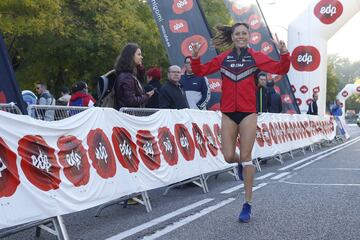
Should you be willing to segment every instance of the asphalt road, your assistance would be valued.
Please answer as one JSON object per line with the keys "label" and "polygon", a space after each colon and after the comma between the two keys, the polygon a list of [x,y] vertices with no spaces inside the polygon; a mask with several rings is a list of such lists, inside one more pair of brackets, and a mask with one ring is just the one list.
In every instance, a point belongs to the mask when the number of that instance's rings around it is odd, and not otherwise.
{"label": "asphalt road", "polygon": [[[262,166],[262,171],[256,173],[252,220],[247,224],[237,222],[238,215],[244,198],[241,183],[228,174],[223,174],[209,179],[208,184],[210,192],[205,195],[199,187],[187,187],[171,190],[166,196],[162,196],[164,189],[158,189],[149,192],[153,209],[152,213],[147,213],[142,205],[134,205],[124,208],[119,204],[108,207],[101,213],[100,217],[94,217],[97,207],[88,210],[64,216],[64,222],[70,239],[192,239],[250,239],[254,240],[261,239],[360,239],[360,138],[360,128],[356,126],[349,127],[351,138],[343,144],[332,144],[318,149],[313,153],[307,150],[305,156],[300,152],[296,153],[295,160],[285,156],[285,162],[282,166],[277,161],[269,160],[267,164]],[[35,238],[35,227],[2,239],[8,240],[29,239],[55,239],[57,238],[43,231],[39,238]]]}

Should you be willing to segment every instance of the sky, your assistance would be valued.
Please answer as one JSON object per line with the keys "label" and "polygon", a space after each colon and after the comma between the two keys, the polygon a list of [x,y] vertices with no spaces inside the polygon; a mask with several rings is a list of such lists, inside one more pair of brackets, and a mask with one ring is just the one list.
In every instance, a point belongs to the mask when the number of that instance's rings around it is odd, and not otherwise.
{"label": "sky", "polygon": [[[307,5],[315,0],[258,0],[266,20],[272,32],[278,34],[279,38],[286,40],[287,38],[287,30],[289,23],[306,8]],[[360,13],[357,13],[328,41],[328,54],[338,54],[339,56],[348,58],[352,61],[360,61],[360,32],[359,28],[360,24]]]}

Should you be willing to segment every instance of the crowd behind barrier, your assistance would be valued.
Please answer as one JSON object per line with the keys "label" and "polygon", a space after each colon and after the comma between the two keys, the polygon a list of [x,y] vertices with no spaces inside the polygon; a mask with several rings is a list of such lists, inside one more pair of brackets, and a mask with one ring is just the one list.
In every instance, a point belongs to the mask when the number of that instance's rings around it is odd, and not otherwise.
{"label": "crowd behind barrier", "polygon": [[[199,176],[227,169],[231,166],[224,162],[221,152],[220,124],[221,114],[217,112],[190,110],[166,110],[122,109],[122,114],[112,109],[91,108],[82,112],[64,120],[65,122],[54,122],[50,123],[29,121],[29,117],[4,113],[0,113],[1,128],[8,129],[0,137],[1,144],[6,150],[9,159],[2,159],[6,167],[0,171],[4,177],[0,180],[10,182],[5,189],[0,190],[0,202],[5,201],[10,204],[1,205],[0,229],[28,222],[51,218],[78,211],[109,202],[134,193],[141,193],[153,189],[166,186]],[[260,114],[257,135],[253,154],[254,158],[265,158],[306,146],[325,140],[334,139],[336,124],[331,117],[324,117],[304,115],[272,114]],[[23,211],[24,203],[31,196],[39,200],[37,204],[27,207],[28,211]],[[61,115],[64,119],[73,108],[60,107],[65,114]],[[77,169],[77,176],[71,176],[71,169]],[[142,116],[150,115],[146,117],[136,117],[134,111],[140,112]],[[34,177],[29,169],[36,170],[38,175]],[[8,169],[12,169],[12,176],[6,175]],[[50,173],[52,178],[49,184],[48,177]],[[133,111],[132,115],[123,114]],[[56,110],[57,106],[52,106],[52,110]],[[12,162],[21,162],[14,166]]]}

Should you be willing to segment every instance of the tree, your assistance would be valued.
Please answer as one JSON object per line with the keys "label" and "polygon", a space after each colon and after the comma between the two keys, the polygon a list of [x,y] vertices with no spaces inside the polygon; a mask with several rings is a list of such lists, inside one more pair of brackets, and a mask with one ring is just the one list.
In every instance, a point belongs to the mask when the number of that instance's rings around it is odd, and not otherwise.
{"label": "tree", "polygon": [[333,63],[334,65],[334,63],[330,61],[328,62],[327,73],[327,84],[326,105],[328,106],[334,101],[339,90],[338,89],[339,80],[336,74],[335,69]]}

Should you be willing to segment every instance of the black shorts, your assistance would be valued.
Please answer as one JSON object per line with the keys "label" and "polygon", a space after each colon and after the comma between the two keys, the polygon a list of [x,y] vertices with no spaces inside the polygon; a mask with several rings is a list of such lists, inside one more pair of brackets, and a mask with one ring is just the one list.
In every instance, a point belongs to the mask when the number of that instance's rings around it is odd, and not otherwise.
{"label": "black shorts", "polygon": [[221,112],[226,115],[234,122],[238,125],[239,125],[242,120],[246,117],[251,114],[253,114],[253,112]]}

